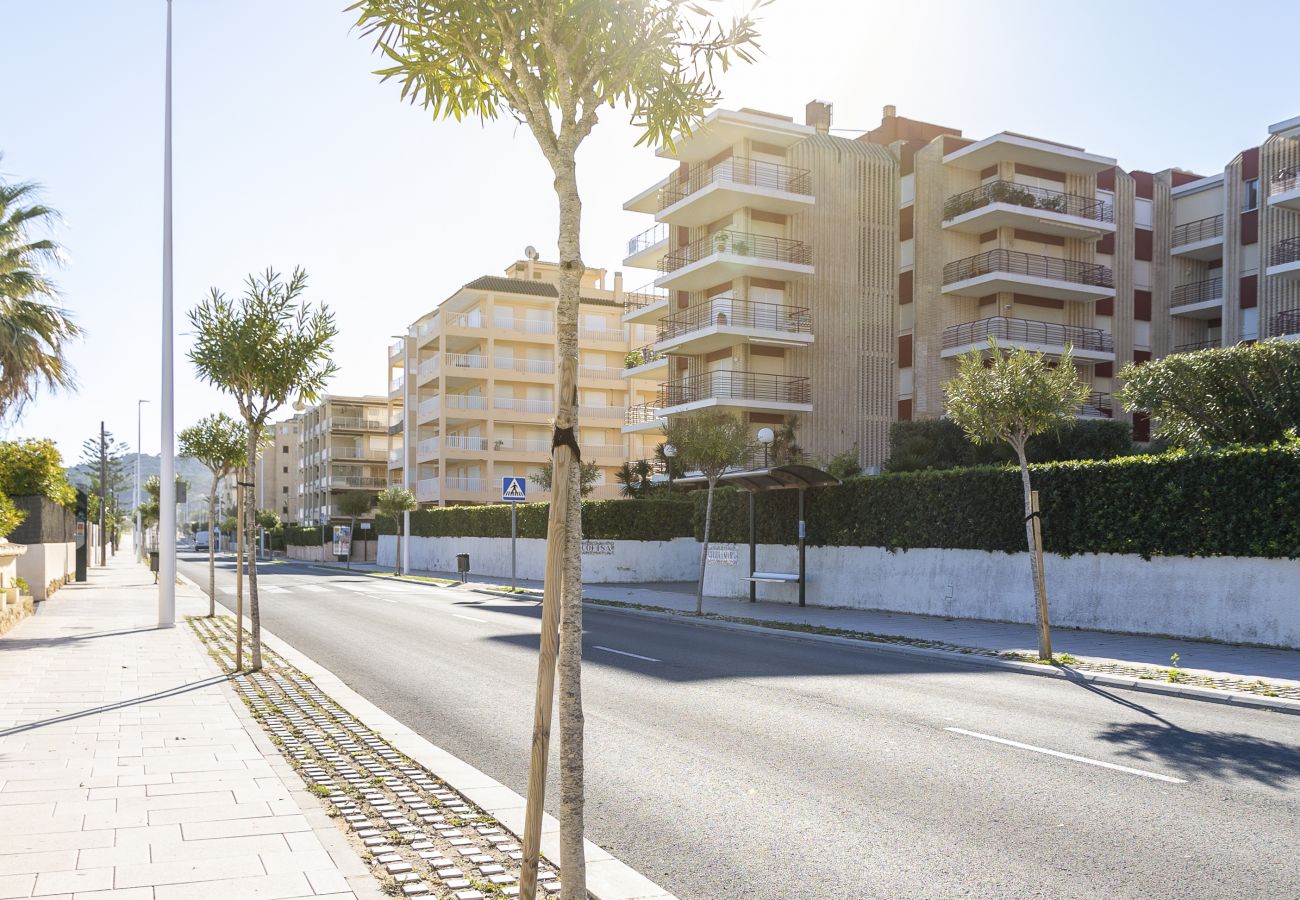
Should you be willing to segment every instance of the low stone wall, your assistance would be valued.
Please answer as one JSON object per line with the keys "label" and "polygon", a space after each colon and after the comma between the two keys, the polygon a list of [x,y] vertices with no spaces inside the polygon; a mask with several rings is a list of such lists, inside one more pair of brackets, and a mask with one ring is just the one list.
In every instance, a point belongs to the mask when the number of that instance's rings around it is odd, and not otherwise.
{"label": "low stone wall", "polygon": [[76,569],[76,548],[74,542],[27,545],[28,552],[17,559],[17,574],[28,583],[33,599],[43,601],[65,584],[74,580]]}
{"label": "low stone wall", "polygon": [[16,583],[17,573],[17,563],[27,552],[26,546],[11,543],[0,537],[0,636],[33,612],[33,597],[20,594]]}
{"label": "low stone wall", "polygon": [[[678,538],[673,540],[651,542],[594,540],[583,542],[582,564],[584,583],[626,583],[687,580],[697,571],[700,545],[693,538]],[[470,554],[471,575],[504,578],[510,577],[510,539],[488,538],[415,537],[403,539],[411,541],[409,555],[411,570],[456,572],[456,555],[461,552]],[[544,577],[546,540],[531,538],[517,540],[517,576],[522,579],[538,580]],[[382,566],[394,566],[396,542],[395,535],[380,536],[378,562]]]}

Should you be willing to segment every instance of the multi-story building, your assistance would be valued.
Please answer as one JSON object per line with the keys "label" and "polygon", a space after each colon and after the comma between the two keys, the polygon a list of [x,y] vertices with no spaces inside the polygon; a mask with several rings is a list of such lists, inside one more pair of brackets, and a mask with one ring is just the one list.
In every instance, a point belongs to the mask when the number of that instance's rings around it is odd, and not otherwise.
{"label": "multi-story building", "polygon": [[888,426],[895,414],[894,342],[898,200],[897,160],[887,147],[830,135],[830,106],[816,102],[808,104],[808,124],[753,109],[713,111],[697,129],[657,155],[678,165],[671,175],[624,203],[624,209],[653,215],[657,225],[630,241],[626,265],[658,268],[652,286],[629,296],[623,318],[628,324],[654,326],[655,338],[642,353],[648,362],[627,374],[634,377],[655,376],[660,382],[653,404],[632,410],[623,430],[629,434],[659,428],[667,417],[709,407],[733,410],[757,430],[798,416],[800,442],[814,453],[827,456],[855,449],[868,462],[879,465],[887,451]]}
{"label": "multi-story building", "polygon": [[268,444],[258,455],[256,468],[257,480],[257,508],[270,510],[278,514],[284,523],[297,524],[302,514],[301,507],[300,486],[302,482],[300,445],[303,415],[296,415],[268,426]]}
{"label": "multi-story building", "polygon": [[[557,371],[556,316],[558,265],[531,256],[511,264],[502,276],[484,276],[468,283],[416,321],[388,351],[390,402],[394,410],[387,470],[391,484],[409,483],[422,505],[500,502],[500,477],[532,475],[550,459]],[[579,438],[584,460],[600,468],[592,497],[614,497],[619,489],[613,475],[627,460],[645,455],[647,438],[620,434],[629,407],[647,402],[653,395],[653,381],[623,378],[625,366],[637,360],[629,352],[648,338],[644,329],[624,327],[621,316],[625,297],[619,273],[608,287],[604,269],[587,269],[582,282],[579,321]],[[530,483],[529,498],[546,499],[547,493]]]}
{"label": "multi-story building", "polygon": [[387,486],[386,465],[389,424],[388,398],[380,396],[353,396],[327,395],[317,404],[299,415],[301,429],[298,458],[300,468],[297,522],[302,525],[319,525],[339,517],[338,498],[346,492],[362,491],[373,494]]}

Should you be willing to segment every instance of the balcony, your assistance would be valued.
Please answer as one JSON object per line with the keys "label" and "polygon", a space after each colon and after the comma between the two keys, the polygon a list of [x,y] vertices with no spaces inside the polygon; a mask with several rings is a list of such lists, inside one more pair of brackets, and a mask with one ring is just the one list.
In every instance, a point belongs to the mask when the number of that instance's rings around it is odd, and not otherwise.
{"label": "balcony", "polygon": [[448,327],[465,330],[480,330],[486,326],[481,311],[477,310],[469,312],[447,314],[446,321]]}
{"label": "balcony", "polygon": [[420,362],[417,368],[417,384],[423,383],[435,377],[439,372],[441,365],[441,354],[434,354],[434,355]]}
{"label": "balcony", "polygon": [[671,178],[659,195],[659,210],[655,218],[662,222],[693,227],[708,224],[744,207],[782,215],[796,214],[812,206],[811,177],[807,170],[776,163],[742,157],[731,157],[715,164],[696,164],[684,179]]}
{"label": "balcony", "polygon": [[663,416],[701,408],[717,406],[777,411],[810,412],[812,407],[809,379],[805,377],[768,374],[743,371],[713,371],[661,384],[658,405]]}
{"label": "balcony", "polygon": [[1300,237],[1292,237],[1279,240],[1274,246],[1269,256],[1269,264],[1266,270],[1267,276],[1288,280],[1300,280]]}
{"label": "balcony", "polygon": [[663,427],[664,422],[658,404],[641,404],[628,407],[624,420],[623,433],[632,433],[657,430]]}
{"label": "balcony", "polygon": [[1174,227],[1171,240],[1171,254],[1187,258],[1203,260],[1214,260],[1222,257],[1223,249],[1224,215],[1218,214]]}
{"label": "balcony", "polygon": [[553,442],[549,439],[525,439],[505,438],[493,440],[493,450],[510,454],[550,454]]}
{"label": "balcony", "polygon": [[441,497],[440,484],[437,478],[418,479],[415,486],[415,493],[417,501],[426,502],[437,502]]}
{"label": "balcony", "polygon": [[377,432],[386,432],[388,427],[386,423],[377,419],[343,416],[333,416],[329,421],[329,430],[343,430]]}
{"label": "balcony", "polygon": [[443,486],[447,492],[474,493],[479,493],[484,490],[486,482],[482,477],[472,476],[446,475],[443,480]]}
{"label": "balcony", "polygon": [[1093,392],[1088,395],[1077,415],[1080,418],[1112,418],[1114,413],[1112,396],[1107,393]]}
{"label": "balcony", "polygon": [[995,338],[1000,344],[1027,349],[1051,356],[1061,356],[1067,344],[1071,347],[1073,358],[1083,362],[1112,362],[1115,358],[1113,339],[1111,335],[1099,329],[1006,317],[993,317],[948,327],[943,332],[942,358],[951,358],[973,350],[987,349],[989,338]]}
{"label": "balcony", "polygon": [[552,400],[540,400],[503,397],[494,397],[493,402],[493,409],[535,416],[549,416],[554,414],[554,404]]}
{"label": "balcony", "polygon": [[622,369],[604,366],[588,365],[579,365],[577,374],[579,378],[598,380],[621,380],[624,370]]}
{"label": "balcony", "polygon": [[623,328],[593,328],[580,326],[578,330],[578,336],[580,340],[598,342],[603,342],[625,344],[627,337]]}
{"label": "balcony", "polygon": [[389,383],[389,394],[397,394],[401,392],[405,382],[404,375],[398,374],[391,377]]}
{"label": "balcony", "polygon": [[441,442],[439,437],[433,437],[418,442],[416,448],[416,458],[417,462],[426,462],[437,458],[440,451]]}
{"label": "balcony", "polygon": [[350,475],[346,476],[340,475],[330,475],[329,484],[332,489],[381,489],[387,486],[387,478],[381,477]]}
{"label": "balcony", "polygon": [[944,228],[964,233],[978,234],[1000,227],[1017,227],[1071,238],[1094,239],[1115,231],[1112,205],[1093,198],[1004,181],[995,181],[948,198],[944,208]]}
{"label": "balcony", "polygon": [[441,408],[440,397],[433,397],[420,402],[417,407],[417,413],[416,418],[418,423],[423,423],[435,419],[439,417]]}
{"label": "balcony", "polygon": [[1300,306],[1276,312],[1269,321],[1269,336],[1294,340],[1300,338]]}
{"label": "balcony", "polygon": [[488,398],[482,395],[472,394],[447,394],[442,398],[446,408],[445,416],[449,419],[460,418],[482,418],[482,414],[488,409]]}
{"label": "balcony", "polygon": [[620,374],[622,378],[633,378],[648,377],[660,369],[667,370],[667,356],[653,348],[652,344],[629,352],[625,358],[625,367]]}
{"label": "balcony", "polygon": [[498,357],[494,361],[495,368],[510,371],[526,374],[549,376],[553,375],[555,371],[554,361],[522,358]]}
{"label": "balcony", "polygon": [[405,340],[399,339],[389,346],[389,359],[392,360],[401,357],[404,351]]}
{"label": "balcony", "polygon": [[539,318],[520,317],[500,314],[494,316],[493,321],[494,325],[497,329],[530,334],[540,334],[553,335],[555,331],[555,321],[548,316]]}
{"label": "balcony", "polygon": [[444,436],[443,440],[447,451],[474,452],[486,452],[488,445],[488,440],[480,436],[451,434]]}
{"label": "balcony", "polygon": [[1282,168],[1271,178],[1268,203],[1292,210],[1300,211],[1300,165]]}
{"label": "balcony", "polygon": [[448,369],[457,369],[484,370],[490,367],[489,357],[482,354],[472,353],[445,353],[444,362]]}
{"label": "balcony", "polygon": [[594,419],[614,419],[620,421],[625,420],[626,410],[625,406],[611,406],[579,405],[578,412],[580,421]]}
{"label": "balcony", "polygon": [[635,290],[624,294],[624,302],[623,323],[655,323],[668,308],[668,292],[651,283]]}
{"label": "balcony", "polygon": [[400,469],[404,467],[405,463],[405,450],[402,448],[391,449],[388,453],[388,465],[389,469]]}
{"label": "balcony", "polygon": [[811,318],[808,308],[774,303],[744,300],[726,296],[718,296],[674,312],[663,319],[655,346],[657,351],[687,354],[702,354],[743,342],[786,347],[803,347],[812,343]]}
{"label": "balcony", "polygon": [[639,268],[653,269],[658,267],[659,260],[667,252],[670,230],[666,225],[660,223],[629,240],[624,265]]}
{"label": "balcony", "polygon": [[350,447],[339,447],[337,448],[327,448],[327,454],[328,458],[343,460],[370,460],[377,461],[385,458],[384,450]]}
{"label": "balcony", "polygon": [[621,460],[625,460],[628,454],[627,447],[622,444],[611,445],[605,444],[594,444],[583,441],[580,445],[584,459],[589,460],[596,457],[603,458],[615,458]]}
{"label": "balcony", "polygon": [[1175,346],[1172,353],[1188,353],[1211,349],[1219,349],[1222,345],[1220,338],[1183,343]]}
{"label": "balcony", "polygon": [[943,293],[979,297],[1000,292],[1023,293],[1045,298],[1075,301],[1094,301],[1115,296],[1111,270],[1106,266],[1004,249],[997,249],[948,263],[943,270]]}
{"label": "balcony", "polygon": [[699,290],[743,276],[789,281],[814,274],[811,249],[801,241],[726,229],[696,240],[685,246],[675,248],[660,261],[661,276],[655,282],[657,286],[671,290]]}
{"label": "balcony", "polygon": [[1205,319],[1219,318],[1222,314],[1223,304],[1223,285],[1221,276],[1178,286],[1171,291],[1170,314],[1192,318]]}

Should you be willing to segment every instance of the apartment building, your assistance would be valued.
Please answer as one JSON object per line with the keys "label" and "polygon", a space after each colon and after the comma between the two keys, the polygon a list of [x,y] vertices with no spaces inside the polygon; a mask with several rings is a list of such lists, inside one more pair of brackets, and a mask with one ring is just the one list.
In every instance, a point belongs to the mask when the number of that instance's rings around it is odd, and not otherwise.
{"label": "apartment building", "polygon": [[[411,325],[407,334],[388,349],[390,402],[394,422],[387,465],[390,484],[409,484],[422,505],[500,502],[500,477],[532,475],[550,459],[557,372],[556,316],[558,264],[539,260],[532,251],[526,259],[513,262],[502,276],[486,275],[464,285]],[[616,273],[608,286],[604,269],[587,269],[582,282],[579,319],[579,439],[584,461],[600,467],[592,497],[617,497],[615,473],[627,460],[651,453],[645,436],[624,436],[620,430],[629,409],[652,398],[655,384],[646,378],[623,378],[632,348],[649,339],[647,329],[625,327],[621,320],[624,298],[621,275]],[[546,499],[548,494],[530,482],[529,499]]]}
{"label": "apartment building", "polygon": [[300,488],[302,481],[300,446],[304,416],[296,414],[289,418],[268,426],[268,445],[259,453],[256,464],[257,488],[257,508],[270,510],[278,514],[283,522],[293,524],[300,522],[302,514]]}
{"label": "apartment building", "polygon": [[809,103],[806,122],[752,109],[714,111],[697,129],[657,155],[676,164],[670,175],[625,202],[624,209],[654,216],[655,226],[630,241],[625,265],[658,269],[652,284],[627,296],[623,322],[655,329],[654,339],[640,351],[645,363],[627,372],[629,378],[653,377],[660,382],[652,403],[631,410],[623,431],[631,435],[660,429],[668,417],[704,408],[732,409],[756,430],[798,416],[800,443],[817,456],[856,449],[867,465],[880,465],[887,452],[888,426],[895,416],[896,238],[899,217],[897,160],[887,147],[830,135],[830,105]]}
{"label": "apartment building", "polygon": [[300,412],[298,509],[297,522],[301,525],[319,525],[340,517],[337,500],[343,493],[361,491],[373,494],[387,486],[387,452],[389,425],[388,398],[381,396],[358,396],[326,395],[319,404]]}

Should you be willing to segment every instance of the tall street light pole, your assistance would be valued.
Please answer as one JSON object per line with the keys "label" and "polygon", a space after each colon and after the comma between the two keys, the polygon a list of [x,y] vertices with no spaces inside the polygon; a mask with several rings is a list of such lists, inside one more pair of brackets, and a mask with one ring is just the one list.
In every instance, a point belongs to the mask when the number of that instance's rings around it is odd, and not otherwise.
{"label": "tall street light pole", "polygon": [[[410,394],[412,378],[411,365],[411,349],[414,338],[408,326],[407,334],[391,336],[403,340],[403,377],[402,396],[403,418],[403,488],[411,490],[411,477],[410,472],[412,457],[410,435],[410,420],[414,412],[410,407]],[[403,574],[409,572],[409,559],[410,511],[404,511],[402,533],[408,539],[400,541],[401,549],[400,569]]]}
{"label": "tall street light pole", "polygon": [[160,561],[159,570],[158,627],[173,627],[175,623],[176,545],[176,495],[174,449],[173,310],[172,168],[172,0],[167,0],[165,71],[164,155],[163,172],[163,240],[162,287],[160,477],[159,541]]}
{"label": "tall street light pole", "polygon": [[146,399],[139,399],[137,403],[137,438],[135,468],[135,482],[133,492],[133,503],[135,527],[134,540],[137,560],[143,559],[143,546],[142,523],[140,508],[141,467],[140,458],[142,451],[141,437],[142,433],[142,405],[150,401]]}

